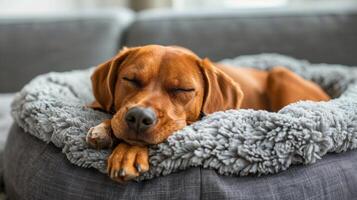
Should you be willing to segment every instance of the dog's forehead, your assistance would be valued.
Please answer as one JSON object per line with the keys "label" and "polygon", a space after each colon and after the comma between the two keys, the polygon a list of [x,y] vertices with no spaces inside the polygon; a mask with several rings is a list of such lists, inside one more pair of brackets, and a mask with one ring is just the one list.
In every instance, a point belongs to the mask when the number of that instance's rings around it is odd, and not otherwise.
{"label": "dog's forehead", "polygon": [[127,61],[124,66],[127,66],[125,71],[131,71],[137,73],[142,73],[148,76],[158,76],[163,75],[167,78],[182,77],[186,77],[200,73],[197,63],[197,59],[194,55],[175,47],[164,47],[156,45],[151,45],[153,46],[138,49],[132,53]]}
{"label": "dog's forehead", "polygon": [[167,50],[163,55],[161,59],[160,66],[160,74],[163,74],[169,78],[172,77],[180,77],[185,78],[183,77],[193,76],[199,73],[199,69],[197,64],[197,60],[192,57],[184,52],[177,51],[173,51]]}
{"label": "dog's forehead", "polygon": [[146,81],[153,80],[159,80],[163,82],[168,85],[190,85],[194,84],[201,78],[200,71],[198,64],[198,57],[188,51],[185,51],[179,48],[173,47],[166,47],[155,45],[151,45],[153,46],[138,49],[137,51],[132,52],[128,59],[125,63],[121,71],[127,74],[135,74],[134,76]]}

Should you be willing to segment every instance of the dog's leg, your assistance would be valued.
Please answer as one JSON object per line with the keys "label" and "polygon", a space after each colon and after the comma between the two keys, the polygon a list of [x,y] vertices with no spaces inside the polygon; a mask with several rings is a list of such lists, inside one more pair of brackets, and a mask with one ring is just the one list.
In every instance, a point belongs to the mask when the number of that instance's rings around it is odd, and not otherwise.
{"label": "dog's leg", "polygon": [[89,145],[90,147],[98,149],[107,148],[108,148],[112,147],[113,143],[112,131],[111,126],[111,120],[109,119],[104,121],[98,125],[89,129],[89,130],[86,137],[86,141]]}
{"label": "dog's leg", "polygon": [[148,148],[145,146],[139,146],[131,145],[124,143],[120,143],[113,151],[108,160],[107,167],[107,171],[110,177],[114,180],[120,182],[127,181],[132,179],[149,170],[148,153]]}
{"label": "dog's leg", "polygon": [[274,67],[269,73],[268,77],[267,92],[268,97],[270,102],[270,109],[275,112],[278,111],[285,106],[292,103],[302,100],[322,101],[326,101],[330,99],[330,97],[316,84],[311,81],[306,80],[284,67]]}

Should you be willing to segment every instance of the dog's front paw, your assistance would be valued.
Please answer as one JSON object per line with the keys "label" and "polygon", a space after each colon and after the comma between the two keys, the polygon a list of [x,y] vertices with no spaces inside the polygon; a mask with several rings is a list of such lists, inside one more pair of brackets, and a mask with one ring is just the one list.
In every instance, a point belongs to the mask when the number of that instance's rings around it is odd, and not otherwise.
{"label": "dog's front paw", "polygon": [[107,126],[103,123],[97,126],[90,128],[87,134],[86,139],[87,144],[91,147],[94,148],[98,149],[109,148],[113,145],[113,139],[111,136],[112,133],[110,132],[112,131],[110,126]]}
{"label": "dog's front paw", "polygon": [[149,170],[148,155],[148,148],[140,146],[129,145],[125,143],[120,143],[113,151],[111,155],[109,156],[107,166],[107,171],[110,177],[114,180],[120,182],[127,181],[133,179],[143,173]]}

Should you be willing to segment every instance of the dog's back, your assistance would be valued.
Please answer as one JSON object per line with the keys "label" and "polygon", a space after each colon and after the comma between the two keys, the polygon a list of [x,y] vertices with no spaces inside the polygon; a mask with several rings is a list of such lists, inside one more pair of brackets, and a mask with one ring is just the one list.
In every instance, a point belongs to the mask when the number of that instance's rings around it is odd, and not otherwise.
{"label": "dog's back", "polygon": [[316,84],[311,81],[304,79],[286,68],[278,66],[269,71],[258,70],[253,68],[239,67],[234,67],[218,64],[215,65],[239,84],[244,94],[244,96],[241,108],[261,110],[277,111],[289,104],[302,100],[325,101],[330,99],[328,95]]}

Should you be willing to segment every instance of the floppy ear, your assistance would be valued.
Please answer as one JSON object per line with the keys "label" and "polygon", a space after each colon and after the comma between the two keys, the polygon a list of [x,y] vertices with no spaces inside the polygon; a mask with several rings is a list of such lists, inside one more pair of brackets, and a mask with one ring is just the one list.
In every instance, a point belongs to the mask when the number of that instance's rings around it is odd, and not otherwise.
{"label": "floppy ear", "polygon": [[242,103],[243,97],[243,93],[241,89],[238,84],[231,78],[218,68],[214,66],[208,58],[204,58],[200,63],[203,74],[205,81],[205,94],[202,107],[201,112],[208,114],[218,111],[222,111],[230,109],[238,109]]}
{"label": "floppy ear", "polygon": [[115,84],[116,84],[118,73],[120,66],[123,62],[129,53],[129,48],[123,48],[119,53],[119,54],[110,60],[104,63],[99,65],[94,72],[91,77],[93,93],[95,98],[95,100],[89,107],[96,109],[100,109],[109,112],[113,112]]}

